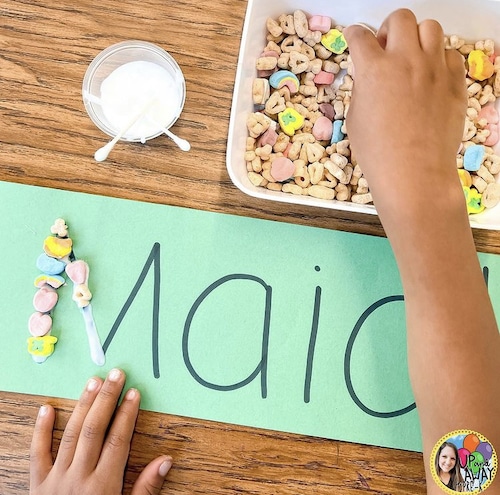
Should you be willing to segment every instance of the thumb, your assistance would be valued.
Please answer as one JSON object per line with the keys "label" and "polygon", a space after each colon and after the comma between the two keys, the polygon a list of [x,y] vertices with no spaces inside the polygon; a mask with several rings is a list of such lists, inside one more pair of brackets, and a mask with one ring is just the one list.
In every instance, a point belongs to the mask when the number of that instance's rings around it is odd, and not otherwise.
{"label": "thumb", "polygon": [[149,463],[143,470],[134,484],[130,495],[159,495],[165,478],[172,465],[172,458],[169,456],[163,456],[157,458]]}
{"label": "thumb", "polygon": [[343,34],[344,34],[349,48],[349,52],[355,65],[357,61],[363,63],[372,59],[375,54],[380,54],[383,50],[379,42],[373,29],[367,25],[362,23],[357,23],[349,26],[344,29]]}
{"label": "thumb", "polygon": [[43,482],[52,468],[53,464],[52,455],[52,438],[55,419],[55,412],[52,406],[45,405],[40,408],[36,422],[32,439],[30,450],[30,484],[33,489]]}

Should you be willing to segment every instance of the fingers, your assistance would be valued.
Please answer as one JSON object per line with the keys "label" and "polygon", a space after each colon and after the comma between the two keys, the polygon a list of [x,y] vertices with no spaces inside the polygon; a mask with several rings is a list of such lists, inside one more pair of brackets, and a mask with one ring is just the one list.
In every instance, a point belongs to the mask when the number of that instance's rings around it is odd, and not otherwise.
{"label": "fingers", "polygon": [[52,439],[55,416],[55,412],[51,405],[45,405],[40,408],[35,425],[30,451],[30,486],[35,487],[42,483],[47,476],[53,466],[52,451]]}
{"label": "fingers", "polygon": [[444,34],[441,25],[435,20],[423,20],[418,26],[420,45],[423,51],[428,52],[437,56],[443,56],[445,47],[444,44]]}
{"label": "fingers", "polygon": [[450,70],[457,73],[458,76],[466,76],[466,70],[464,61],[464,57],[456,50],[445,50],[445,54],[446,62]]}
{"label": "fingers", "polygon": [[64,431],[60,444],[56,460],[55,465],[65,470],[70,466],[73,460],[81,430],[86,417],[102,385],[102,380],[96,377],[89,379],[71,416]]}
{"label": "fingers", "polygon": [[354,24],[345,28],[343,32],[349,47],[349,52],[352,58],[354,65],[362,64],[366,61],[373,60],[373,57],[377,54],[381,54],[383,50],[378,42],[374,33],[367,27],[361,24]]}
{"label": "fingers", "polygon": [[[441,24],[435,20],[425,20],[418,24],[414,13],[407,9],[399,9],[388,16],[383,23],[375,36],[382,50],[400,50],[407,51],[410,57],[411,51],[419,49],[437,56],[442,56],[445,50],[444,41],[444,34]],[[360,24],[354,24],[343,30],[345,35],[353,61],[371,57],[376,49],[374,41],[370,35],[370,29]]]}
{"label": "fingers", "polygon": [[407,9],[399,9],[390,14],[383,22],[377,34],[377,38],[381,46],[385,49],[392,51],[407,51],[419,46],[419,37],[417,20],[413,12]]}
{"label": "fingers", "polygon": [[156,459],[146,466],[146,467],[139,476],[132,489],[131,495],[158,495],[162,487],[164,480],[172,465],[172,458],[169,456],[164,456]]}
{"label": "fingers", "polygon": [[102,471],[103,474],[116,472],[120,474],[120,479],[123,479],[123,474],[129,454],[130,446],[139,409],[140,399],[140,395],[138,391],[130,388],[127,392],[120,406],[117,411],[112,424],[107,434],[97,468],[98,471]]}
{"label": "fingers", "polygon": [[90,472],[94,470],[100,457],[106,432],[114,412],[125,382],[125,375],[120,369],[113,369],[109,373],[105,381],[100,388],[82,424],[75,453],[74,460],[83,471]]}

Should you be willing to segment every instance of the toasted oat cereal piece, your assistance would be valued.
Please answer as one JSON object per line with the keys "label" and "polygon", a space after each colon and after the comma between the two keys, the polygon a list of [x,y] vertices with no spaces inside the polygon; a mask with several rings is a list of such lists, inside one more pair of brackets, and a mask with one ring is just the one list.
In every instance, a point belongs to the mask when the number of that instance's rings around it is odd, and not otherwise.
{"label": "toasted oat cereal piece", "polygon": [[266,26],[269,33],[274,37],[279,37],[283,32],[283,30],[279,23],[275,20],[271,18],[268,18],[266,22]]}
{"label": "toasted oat cereal piece", "polygon": [[248,173],[248,177],[252,184],[258,187],[263,187],[267,185],[267,180],[260,174],[251,171],[249,172]]}
{"label": "toasted oat cereal piece", "polygon": [[285,34],[294,35],[296,34],[294,23],[294,19],[292,14],[283,14],[279,16],[278,20],[279,24]]}
{"label": "toasted oat cereal piece", "polygon": [[256,112],[257,113],[252,113],[248,116],[247,121],[247,128],[251,137],[256,138],[259,136],[269,128],[270,124],[269,120],[265,116],[260,113]]}
{"label": "toasted oat cereal piece", "polygon": [[294,24],[295,32],[300,38],[304,38],[307,34],[309,29],[308,24],[308,20],[306,14],[301,10],[296,10],[293,14],[293,20]]}
{"label": "toasted oat cereal piece", "polygon": [[296,195],[301,195],[304,193],[304,189],[298,185],[294,183],[286,183],[282,185],[282,191],[288,193],[290,193]]}
{"label": "toasted oat cereal piece", "polygon": [[332,200],[335,198],[336,193],[335,189],[331,189],[324,186],[318,185],[312,185],[307,188],[307,193],[311,196],[319,199]]}
{"label": "toasted oat cereal piece", "polygon": [[255,78],[252,85],[252,93],[253,103],[257,105],[261,105],[266,103],[270,96],[270,88],[269,81],[264,78]]}
{"label": "toasted oat cereal piece", "polygon": [[371,193],[367,193],[363,194],[354,194],[351,196],[351,200],[353,203],[360,204],[368,204],[373,202],[373,199]]}

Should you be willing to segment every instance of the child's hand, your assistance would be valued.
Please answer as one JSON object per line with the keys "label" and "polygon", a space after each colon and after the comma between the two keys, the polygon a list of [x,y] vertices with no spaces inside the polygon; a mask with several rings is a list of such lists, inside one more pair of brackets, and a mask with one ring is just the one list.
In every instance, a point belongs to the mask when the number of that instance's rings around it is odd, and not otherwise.
{"label": "child's hand", "polygon": [[[55,462],[53,462],[51,449],[55,412],[51,406],[42,406],[36,422],[30,453],[30,495],[67,495],[71,494],[86,495],[114,495],[122,493],[124,471],[128,458],[132,436],[139,408],[140,398],[139,391],[130,389],[117,409],[117,403],[125,382],[125,374],[119,370],[112,370],[104,382],[98,378],[90,378],[66,426]],[[165,477],[173,462],[169,456],[157,457],[146,467],[137,480],[132,490],[132,495],[159,495]]]}
{"label": "child's hand", "polygon": [[354,67],[354,84],[352,100],[347,117],[347,129],[354,155],[367,179],[382,221],[387,220],[387,209],[403,213],[405,208],[426,209],[433,208],[441,195],[445,201],[450,193],[463,207],[464,201],[457,173],[455,157],[463,134],[467,102],[464,58],[455,50],[445,50],[443,30],[437,21],[427,20],[418,24],[413,12],[401,8],[390,15],[383,23],[376,36],[366,28],[356,25],[346,28],[345,33]]}

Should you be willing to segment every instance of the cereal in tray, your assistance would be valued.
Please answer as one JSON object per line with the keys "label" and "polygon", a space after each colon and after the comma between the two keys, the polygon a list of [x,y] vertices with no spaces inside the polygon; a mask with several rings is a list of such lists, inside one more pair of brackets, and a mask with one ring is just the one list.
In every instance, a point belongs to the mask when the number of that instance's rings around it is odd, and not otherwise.
{"label": "cereal in tray", "polygon": [[[245,153],[245,158],[249,180],[256,186],[289,194],[313,196],[320,199],[346,201],[361,204],[371,204],[372,200],[368,184],[351,150],[345,120],[350,104],[353,84],[352,65],[342,26],[335,25],[330,17],[318,15],[309,16],[300,9],[290,14],[282,14],[277,19],[267,18],[267,44],[256,61],[256,75],[252,87],[254,110],[247,118],[248,134]],[[496,98],[500,95],[500,56],[496,56],[492,39],[468,43],[454,34],[445,38],[445,48],[458,50],[463,56],[467,74],[468,106],[461,146],[457,154],[457,166],[467,202],[469,213],[477,213],[500,203],[500,185],[495,182],[500,170],[500,156],[493,150],[499,140],[499,114],[495,107]]]}

